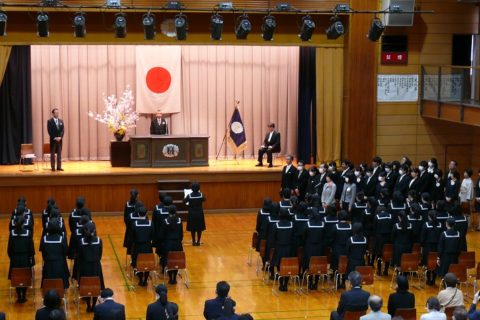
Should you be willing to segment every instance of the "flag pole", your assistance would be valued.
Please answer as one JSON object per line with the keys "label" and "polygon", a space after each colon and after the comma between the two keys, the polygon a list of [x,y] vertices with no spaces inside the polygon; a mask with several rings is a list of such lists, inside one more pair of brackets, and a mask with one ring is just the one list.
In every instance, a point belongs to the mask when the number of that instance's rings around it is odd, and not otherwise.
{"label": "flag pole", "polygon": [[[217,161],[220,154],[222,149],[225,144],[227,137],[227,136],[229,132],[229,127],[231,123],[230,122],[227,124],[227,128],[226,130],[223,138],[222,143],[218,151],[216,157],[216,159]],[[235,100],[235,103],[234,112],[237,108],[238,110],[238,104],[239,106],[240,102],[239,100]],[[237,154],[235,152],[235,160]],[[237,162],[238,164],[238,161]]]}

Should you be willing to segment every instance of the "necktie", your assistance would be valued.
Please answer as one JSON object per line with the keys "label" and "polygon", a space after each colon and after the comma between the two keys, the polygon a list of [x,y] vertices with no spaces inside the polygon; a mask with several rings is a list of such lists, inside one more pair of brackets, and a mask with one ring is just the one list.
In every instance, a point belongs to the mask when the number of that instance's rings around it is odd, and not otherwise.
{"label": "necktie", "polygon": [[58,130],[59,126],[58,120],[59,119],[55,118],[55,123],[57,127]]}

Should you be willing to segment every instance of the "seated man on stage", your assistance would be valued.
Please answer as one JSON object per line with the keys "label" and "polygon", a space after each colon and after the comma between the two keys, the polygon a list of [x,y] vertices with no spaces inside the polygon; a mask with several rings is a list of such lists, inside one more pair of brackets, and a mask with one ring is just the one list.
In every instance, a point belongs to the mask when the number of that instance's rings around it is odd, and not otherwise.
{"label": "seated man on stage", "polygon": [[263,166],[263,155],[267,152],[267,160],[269,168],[273,167],[272,154],[277,153],[281,151],[280,138],[280,133],[275,130],[275,124],[271,122],[268,126],[269,131],[266,135],[263,143],[258,152],[258,162],[256,166]]}
{"label": "seated man on stage", "polygon": [[168,135],[168,125],[166,120],[163,116],[162,112],[158,109],[157,112],[155,116],[152,120],[150,128],[150,134],[155,135]]}

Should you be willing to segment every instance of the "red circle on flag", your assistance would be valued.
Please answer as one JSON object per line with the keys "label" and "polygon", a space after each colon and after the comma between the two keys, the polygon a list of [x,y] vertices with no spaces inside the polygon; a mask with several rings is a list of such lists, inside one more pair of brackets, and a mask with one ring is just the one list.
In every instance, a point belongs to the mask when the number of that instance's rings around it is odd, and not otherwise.
{"label": "red circle on flag", "polygon": [[152,92],[157,93],[162,93],[166,92],[169,88],[171,84],[171,76],[169,71],[164,68],[160,67],[155,67],[150,69],[147,73],[146,78],[146,82],[147,86]]}

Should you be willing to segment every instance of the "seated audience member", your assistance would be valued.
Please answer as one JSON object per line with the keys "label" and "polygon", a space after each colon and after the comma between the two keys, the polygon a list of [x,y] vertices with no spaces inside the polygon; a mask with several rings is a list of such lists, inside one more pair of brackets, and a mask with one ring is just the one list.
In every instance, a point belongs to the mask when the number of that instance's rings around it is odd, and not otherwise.
{"label": "seated audience member", "polygon": [[343,292],[341,295],[337,309],[337,311],[332,311],[330,318],[332,320],[342,320],[346,311],[366,311],[368,308],[368,298],[370,297],[370,293],[361,289],[362,278],[359,272],[353,271],[347,276],[351,286],[351,290]]}
{"label": "seated audience member", "polygon": [[235,313],[235,306],[233,300],[227,298],[224,303],[223,308],[223,315],[220,317],[216,319],[219,320],[238,320],[240,316]]}
{"label": "seated audience member", "polygon": [[473,320],[480,320],[480,311],[478,311],[476,310],[477,304],[480,299],[480,291],[475,294],[473,299],[472,304],[468,312],[468,319]]}
{"label": "seated audience member", "polygon": [[447,273],[444,277],[445,285],[446,283],[446,288],[438,293],[437,297],[440,303],[441,311],[444,312],[445,308],[449,307],[464,306],[464,302],[463,295],[462,291],[457,288],[457,284],[458,280],[454,273]]}
{"label": "seated audience member", "polygon": [[381,307],[382,309],[383,302],[382,298],[376,295],[371,295],[368,300],[368,304],[371,310],[372,311],[368,314],[361,317],[360,316],[360,320],[390,320],[391,318],[390,314],[385,313],[381,312]]}
{"label": "seated audience member", "polygon": [[125,306],[114,301],[113,297],[114,293],[112,289],[106,288],[101,291],[99,302],[100,300],[100,304],[96,305],[93,310],[94,314],[94,320],[109,320],[113,319],[118,320],[125,320]]}
{"label": "seated audience member", "polygon": [[256,166],[263,166],[263,156],[266,152],[267,156],[268,167],[273,167],[273,158],[271,154],[281,152],[280,133],[275,130],[275,124],[271,122],[268,126],[269,133],[268,131],[261,146],[258,151],[258,162]]}
{"label": "seated audience member", "polygon": [[407,277],[402,275],[396,277],[397,288],[395,293],[390,294],[388,301],[388,312],[393,318],[397,309],[402,309],[415,308],[415,295],[408,291],[409,285]]}
{"label": "seated audience member", "polygon": [[36,311],[35,320],[49,320],[50,318],[51,311],[54,310],[58,309],[63,313],[65,312],[64,311],[60,309],[61,299],[56,290],[49,290],[45,295],[43,301],[44,306]]}
{"label": "seated audience member", "polygon": [[225,303],[227,299],[232,301],[234,308],[236,304],[235,301],[229,298],[228,295],[230,289],[230,285],[225,281],[219,281],[216,286],[216,292],[217,296],[216,298],[205,301],[204,310],[203,314],[206,320],[211,320],[220,318],[224,315],[223,311]]}
{"label": "seated audience member", "polygon": [[174,320],[178,319],[178,304],[168,301],[167,296],[168,291],[166,285],[159,285],[155,288],[157,300],[154,302],[148,305],[147,310],[146,316],[146,320],[168,319],[172,319]]}
{"label": "seated audience member", "polygon": [[436,297],[430,297],[427,301],[426,307],[428,312],[428,313],[422,315],[420,319],[421,320],[445,320],[447,319],[445,313],[441,312],[440,311],[440,303]]}
{"label": "seated audience member", "polygon": [[[50,320],[66,320],[66,316],[63,310],[59,309],[55,309],[51,311],[48,318]],[[1,318],[0,316],[0,320],[4,320],[6,318]]]}
{"label": "seated audience member", "polygon": [[456,308],[455,309],[452,316],[452,320],[466,320],[468,319],[468,315],[466,310],[465,307],[461,306]]}

